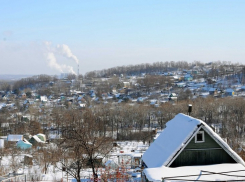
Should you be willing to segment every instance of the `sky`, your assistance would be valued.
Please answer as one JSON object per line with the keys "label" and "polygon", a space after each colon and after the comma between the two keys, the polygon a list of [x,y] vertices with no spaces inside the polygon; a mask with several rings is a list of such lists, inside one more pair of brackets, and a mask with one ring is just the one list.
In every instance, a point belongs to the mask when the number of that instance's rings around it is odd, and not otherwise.
{"label": "sky", "polygon": [[235,63],[245,63],[245,0],[239,0],[115,0],[44,0],[40,1],[22,0],[0,0],[0,74],[28,74],[37,75],[41,74],[58,75],[62,73],[78,73],[78,64],[80,74],[95,70],[100,70],[117,66],[169,61],[185,61],[189,62],[196,61],[206,62],[217,61],[227,61]]}

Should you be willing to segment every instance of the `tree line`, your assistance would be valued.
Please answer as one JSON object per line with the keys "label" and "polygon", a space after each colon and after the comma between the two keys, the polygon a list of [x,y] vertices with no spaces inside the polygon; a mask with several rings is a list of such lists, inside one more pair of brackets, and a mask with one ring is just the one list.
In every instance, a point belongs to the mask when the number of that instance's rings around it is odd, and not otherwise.
{"label": "tree line", "polygon": [[139,75],[142,73],[147,73],[145,74],[153,73],[157,73],[165,71],[170,71],[173,69],[178,69],[176,68],[184,69],[188,69],[192,67],[194,65],[204,65],[203,63],[196,61],[191,64],[185,61],[180,61],[176,62],[172,61],[168,61],[164,62],[156,62],[151,64],[149,63],[145,63],[133,65],[121,66],[111,68],[95,71],[86,72],[85,77],[104,77],[111,76],[115,74],[118,75],[122,74],[131,75]]}
{"label": "tree line", "polygon": [[109,77],[115,75],[113,74],[120,75],[122,74],[131,76],[134,75],[139,75],[143,73],[148,74],[160,73],[164,72],[182,70],[188,70],[193,68],[196,66],[202,68],[206,65],[210,65],[213,71],[210,75],[215,75],[219,73],[215,72],[220,69],[220,71],[225,71],[225,67],[235,68],[240,65],[237,63],[235,64],[230,62],[224,61],[217,61],[209,63],[204,63],[200,61],[186,62],[188,61],[168,61],[164,62],[144,63],[140,64],[119,66],[101,70],[97,70],[88,72],[84,75],[86,79],[87,78],[104,77]]}
{"label": "tree line", "polygon": [[[187,114],[188,104],[192,104],[193,106],[191,116],[198,118],[204,121],[208,124],[220,124],[219,131],[222,137],[227,139],[232,145],[237,146],[245,134],[245,108],[243,107],[245,104],[245,100],[240,97],[236,97],[216,98],[211,96],[206,98],[199,98],[193,99],[190,97],[184,100],[178,100],[173,103],[171,102],[167,102],[159,105],[159,107],[155,107],[148,104],[149,101],[144,101],[136,104],[129,101],[121,104],[116,103],[98,104],[86,109],[80,108],[75,109],[62,107],[50,109],[46,108],[38,109],[31,106],[28,109],[28,113],[32,116],[30,120],[17,117],[13,118],[9,117],[14,114],[10,112],[1,113],[6,117],[1,117],[1,122],[6,122],[6,118],[12,118],[9,120],[13,120],[12,133],[23,133],[28,132],[32,134],[34,131],[39,132],[43,130],[44,133],[47,132],[47,127],[53,126],[59,133],[64,133],[60,131],[73,123],[76,120],[83,121],[86,113],[90,113],[90,115],[99,127],[98,134],[105,137],[109,136],[117,140],[149,140],[151,136],[151,132],[143,133],[153,128],[163,129],[166,122],[173,118],[176,114],[181,113]],[[73,112],[74,117],[67,117]],[[79,116],[79,120],[75,118]]]}

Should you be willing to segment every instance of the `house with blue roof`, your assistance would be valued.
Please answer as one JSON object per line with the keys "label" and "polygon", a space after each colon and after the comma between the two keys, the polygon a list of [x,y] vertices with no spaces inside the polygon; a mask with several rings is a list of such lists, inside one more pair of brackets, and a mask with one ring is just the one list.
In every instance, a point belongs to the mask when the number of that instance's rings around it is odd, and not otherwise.
{"label": "house with blue roof", "polygon": [[184,77],[184,81],[192,81],[193,80],[193,76],[190,74],[186,74]]}
{"label": "house with blue roof", "polygon": [[228,96],[234,96],[234,90],[230,88],[229,88],[225,90],[225,95]]}
{"label": "house with blue roof", "polygon": [[217,89],[215,88],[210,88],[209,91],[209,95],[216,95],[217,93]]}

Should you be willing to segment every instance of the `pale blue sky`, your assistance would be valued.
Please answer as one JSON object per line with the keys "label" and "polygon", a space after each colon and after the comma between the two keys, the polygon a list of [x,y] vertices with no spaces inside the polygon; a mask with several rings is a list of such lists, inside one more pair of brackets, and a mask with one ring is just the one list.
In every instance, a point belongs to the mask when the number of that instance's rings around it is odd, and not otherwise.
{"label": "pale blue sky", "polygon": [[[245,0],[239,0],[150,0],[99,0],[70,0],[72,1],[52,0],[30,1],[24,0],[0,0],[0,74],[60,74],[57,68],[49,66],[49,60],[46,55],[51,52],[54,56],[57,64],[62,65],[72,66],[76,73],[77,67],[75,61],[69,59],[57,52],[56,47],[59,44],[66,44],[79,61],[80,67],[80,73],[117,66],[144,63],[152,63],[158,61],[179,61],[184,60],[190,62],[197,60],[204,62],[217,61],[227,61],[245,63]],[[44,42],[52,42],[48,47]],[[63,69],[64,73],[68,70]]]}

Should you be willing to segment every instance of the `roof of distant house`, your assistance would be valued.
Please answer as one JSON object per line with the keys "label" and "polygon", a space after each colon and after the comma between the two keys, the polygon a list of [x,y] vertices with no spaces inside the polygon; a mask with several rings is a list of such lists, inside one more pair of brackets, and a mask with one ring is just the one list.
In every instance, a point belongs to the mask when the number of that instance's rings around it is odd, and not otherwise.
{"label": "roof of distant house", "polygon": [[14,141],[18,142],[18,141],[23,139],[23,135],[11,135],[13,134],[7,136],[7,141]]}

